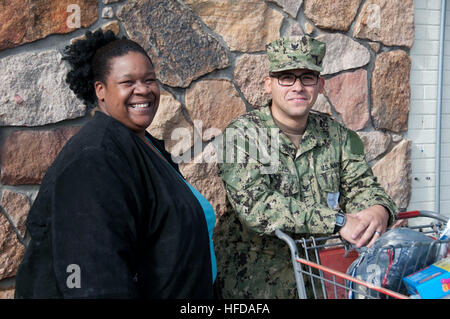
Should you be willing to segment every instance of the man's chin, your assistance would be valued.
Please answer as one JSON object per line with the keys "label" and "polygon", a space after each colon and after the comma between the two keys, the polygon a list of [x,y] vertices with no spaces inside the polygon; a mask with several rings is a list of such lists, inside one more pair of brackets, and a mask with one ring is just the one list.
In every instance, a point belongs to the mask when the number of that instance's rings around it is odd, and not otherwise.
{"label": "man's chin", "polygon": [[294,105],[290,107],[289,108],[289,113],[291,116],[300,117],[304,116],[308,114],[310,109],[307,105]]}

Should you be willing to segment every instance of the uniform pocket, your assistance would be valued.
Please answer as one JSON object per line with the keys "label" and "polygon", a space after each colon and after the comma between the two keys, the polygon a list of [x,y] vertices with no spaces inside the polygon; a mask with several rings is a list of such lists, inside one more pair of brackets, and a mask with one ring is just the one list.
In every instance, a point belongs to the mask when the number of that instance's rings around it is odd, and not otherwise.
{"label": "uniform pocket", "polygon": [[340,178],[338,172],[336,169],[330,169],[328,170],[322,171],[317,174],[317,177],[320,189],[324,192],[329,193],[339,192]]}
{"label": "uniform pocket", "polygon": [[285,196],[293,196],[299,193],[299,187],[297,177],[293,174],[287,169],[283,169],[275,174],[269,174],[270,178],[271,188],[278,191]]}

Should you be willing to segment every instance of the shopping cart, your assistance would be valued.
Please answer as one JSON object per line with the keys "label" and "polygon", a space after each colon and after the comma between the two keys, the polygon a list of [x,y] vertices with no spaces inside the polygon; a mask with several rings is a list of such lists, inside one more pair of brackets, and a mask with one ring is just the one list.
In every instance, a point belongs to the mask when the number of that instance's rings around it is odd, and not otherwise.
{"label": "shopping cart", "polygon": [[[354,246],[344,243],[338,235],[318,238],[312,237],[295,240],[281,230],[275,230],[276,236],[288,244],[290,251],[298,293],[300,299],[345,299],[349,298],[382,299],[386,298],[405,299],[410,298],[406,295],[398,292],[401,289],[388,289],[378,282],[374,283],[369,280],[365,281],[346,274],[346,270],[358,256]],[[398,213],[398,219],[407,219],[421,217],[417,219],[427,223],[407,227],[435,239],[429,243],[411,243],[409,249],[416,249],[422,252],[416,255],[421,257],[416,259],[412,270],[410,264],[408,268],[404,267],[401,278],[426,267],[431,263],[429,257],[434,257],[444,246],[446,255],[450,240],[438,240],[440,231],[445,227],[448,220],[445,216],[428,211],[411,211]],[[407,247],[391,246],[379,252],[378,258],[386,254],[391,254],[397,250]],[[299,250],[303,253],[300,257]]]}

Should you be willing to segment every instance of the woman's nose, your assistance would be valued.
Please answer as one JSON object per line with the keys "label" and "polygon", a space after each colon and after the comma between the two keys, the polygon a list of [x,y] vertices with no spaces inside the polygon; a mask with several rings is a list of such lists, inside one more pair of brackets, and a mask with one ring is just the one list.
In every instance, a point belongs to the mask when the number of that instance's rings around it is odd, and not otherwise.
{"label": "woman's nose", "polygon": [[149,94],[151,91],[150,86],[148,84],[140,82],[139,81],[136,85],[134,92],[135,94],[139,94],[144,95]]}

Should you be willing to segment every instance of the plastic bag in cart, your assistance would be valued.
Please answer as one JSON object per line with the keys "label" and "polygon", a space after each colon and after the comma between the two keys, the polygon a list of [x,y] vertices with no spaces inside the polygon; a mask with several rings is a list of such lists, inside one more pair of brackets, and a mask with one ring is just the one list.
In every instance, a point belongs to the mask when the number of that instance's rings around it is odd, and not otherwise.
{"label": "plastic bag in cart", "polygon": [[[350,266],[347,271],[347,274],[374,285],[386,288],[404,294],[408,293],[402,283],[402,278],[431,264],[438,260],[440,245],[436,241],[421,233],[407,228],[398,228],[386,232],[369,248],[365,247],[360,250],[360,255]],[[372,289],[347,281],[346,284],[349,289],[349,299],[385,298],[384,296]]]}

